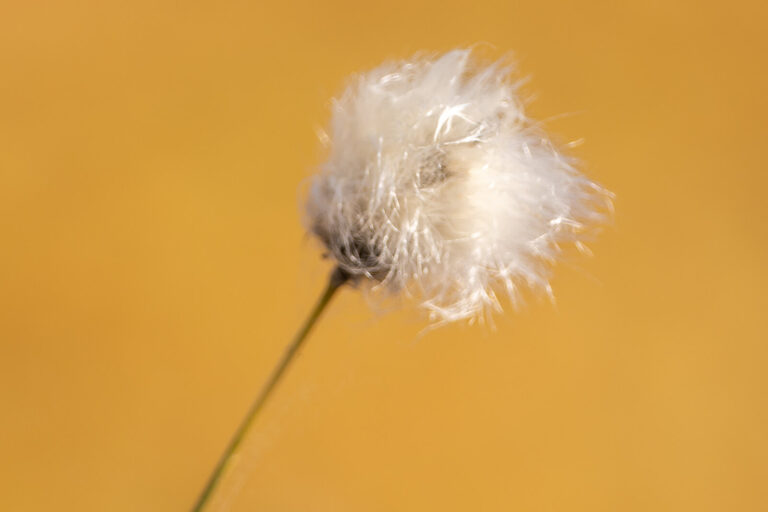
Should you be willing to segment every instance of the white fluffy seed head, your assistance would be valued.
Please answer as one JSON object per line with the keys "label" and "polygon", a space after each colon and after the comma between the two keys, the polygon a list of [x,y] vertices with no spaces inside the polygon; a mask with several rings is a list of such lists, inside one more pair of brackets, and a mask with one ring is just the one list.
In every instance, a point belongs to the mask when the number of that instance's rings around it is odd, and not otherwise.
{"label": "white fluffy seed head", "polygon": [[497,297],[502,291],[515,301],[523,287],[552,294],[549,283],[550,270],[566,243],[580,244],[604,219],[610,207],[610,193],[581,175],[525,115],[509,70],[498,62],[483,68],[473,60],[470,50],[455,50],[434,58],[424,56],[384,65],[354,78],[341,96],[333,102],[329,140],[330,156],[312,181],[306,208],[306,225],[322,242],[345,273],[396,293],[405,292],[415,297],[436,322],[482,318],[485,313],[500,309]]}

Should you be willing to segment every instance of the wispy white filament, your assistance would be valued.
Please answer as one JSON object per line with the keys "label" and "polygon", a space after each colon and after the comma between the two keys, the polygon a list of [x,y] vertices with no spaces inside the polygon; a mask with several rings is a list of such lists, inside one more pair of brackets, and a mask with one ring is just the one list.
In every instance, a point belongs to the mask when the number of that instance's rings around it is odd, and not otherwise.
{"label": "wispy white filament", "polygon": [[514,302],[523,287],[551,294],[550,271],[566,243],[580,244],[593,227],[601,223],[610,204],[610,193],[577,172],[572,165],[526,117],[507,68],[498,63],[483,68],[473,60],[470,50],[456,50],[434,58],[424,57],[384,65],[354,78],[344,93],[333,103],[329,158],[312,182],[307,204],[307,227],[323,241],[333,259],[350,275],[367,279],[395,293],[406,292],[416,297],[436,322],[482,317],[484,313],[499,309],[498,292],[506,293]]}

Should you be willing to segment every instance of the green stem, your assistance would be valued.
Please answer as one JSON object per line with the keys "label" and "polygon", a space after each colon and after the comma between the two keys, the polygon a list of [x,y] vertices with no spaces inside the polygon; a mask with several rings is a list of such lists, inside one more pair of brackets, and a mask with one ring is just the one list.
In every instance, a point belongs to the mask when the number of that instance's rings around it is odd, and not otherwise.
{"label": "green stem", "polygon": [[192,511],[197,512],[203,511],[221,480],[227,469],[232,463],[234,456],[255,419],[311,330],[339,287],[345,283],[349,276],[342,270],[337,268],[331,275],[325,291],[287,349],[258,396],[251,406],[245,418],[236,432],[215,469]]}

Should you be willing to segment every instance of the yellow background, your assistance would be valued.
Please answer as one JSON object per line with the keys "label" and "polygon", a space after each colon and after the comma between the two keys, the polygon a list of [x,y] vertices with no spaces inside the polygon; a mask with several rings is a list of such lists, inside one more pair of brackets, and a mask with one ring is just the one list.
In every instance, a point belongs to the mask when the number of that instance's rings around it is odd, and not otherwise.
{"label": "yellow background", "polygon": [[418,335],[424,324],[411,310],[372,311],[358,291],[341,292],[262,417],[235,474],[225,485],[217,509],[288,511],[768,511],[768,349],[765,336],[768,241],[766,225],[767,11],[761,2],[489,2],[308,2],[3,1],[0,14],[0,510],[171,511],[189,508],[251,400],[322,287],[329,267],[300,228],[298,186],[322,157],[314,130],[327,121],[328,102],[351,72],[368,69],[386,58],[483,42],[492,58],[513,51],[536,99],[530,111],[563,141],[586,139],[575,151],[589,175],[616,193],[616,221],[592,247],[597,257],[561,264],[554,283],[559,305],[533,302],[522,312],[497,317],[497,331],[453,326]]}

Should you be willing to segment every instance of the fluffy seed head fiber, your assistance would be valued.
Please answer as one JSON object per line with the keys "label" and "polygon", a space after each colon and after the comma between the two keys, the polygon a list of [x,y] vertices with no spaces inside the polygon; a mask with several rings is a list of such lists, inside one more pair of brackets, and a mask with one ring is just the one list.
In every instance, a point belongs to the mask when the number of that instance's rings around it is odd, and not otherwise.
{"label": "fluffy seed head fiber", "polygon": [[436,322],[481,318],[488,312],[500,309],[498,296],[501,291],[515,301],[523,287],[551,294],[549,280],[551,267],[561,254],[564,244],[581,244],[610,208],[610,194],[580,174],[525,115],[508,68],[500,63],[483,66],[477,63],[469,50],[456,50],[437,56],[418,56],[406,61],[388,63],[354,78],[333,105],[329,138],[330,156],[311,183],[306,209],[307,228],[318,237],[341,268],[352,276],[395,293],[404,292],[416,298]]}

